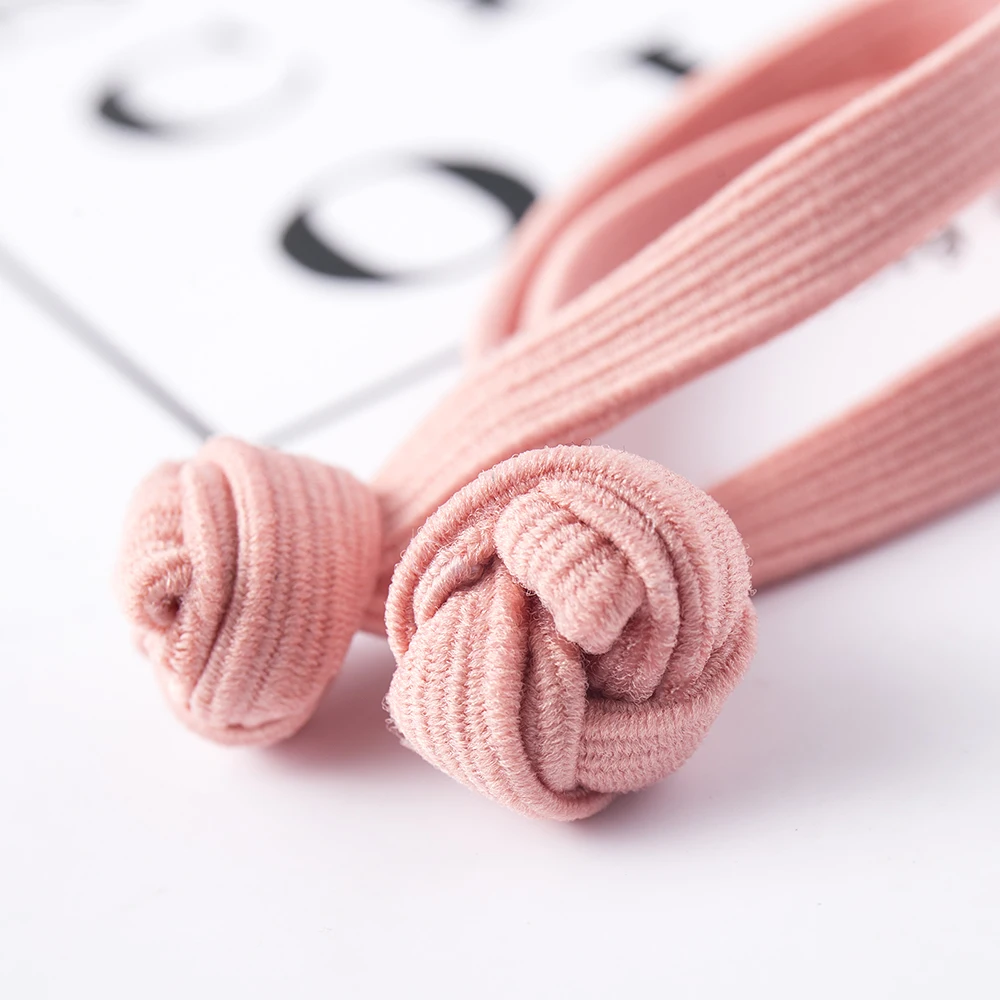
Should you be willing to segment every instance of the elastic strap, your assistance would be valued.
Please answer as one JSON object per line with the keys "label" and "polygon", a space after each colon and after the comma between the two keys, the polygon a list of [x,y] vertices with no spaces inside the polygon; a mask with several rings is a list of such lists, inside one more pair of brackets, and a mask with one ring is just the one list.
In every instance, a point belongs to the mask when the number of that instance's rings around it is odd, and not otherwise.
{"label": "elastic strap", "polygon": [[[990,0],[865,0],[844,6],[726,72],[688,78],[680,102],[557,198],[538,203],[516,232],[512,252],[484,310],[478,332],[471,342],[471,356],[479,357],[516,332],[525,329],[572,295],[571,285],[598,271],[602,276],[629,257],[629,247],[613,248],[597,220],[614,214],[616,201],[627,188],[646,186],[651,174],[667,171],[694,148],[714,147],[723,152],[732,127],[753,131],[767,115],[797,101],[840,90],[846,82],[866,88],[903,70],[995,6]],[[732,179],[718,161],[698,163],[703,193],[692,191],[691,201],[671,195],[676,217],[658,219],[671,225]],[[641,222],[637,214],[627,221],[632,233],[640,236]],[[576,281],[566,283],[559,270],[575,270]],[[642,247],[630,234],[631,253]],[[585,258],[602,261],[596,270]]]}
{"label": "elastic strap", "polygon": [[[546,242],[552,270],[535,260],[541,291],[521,283],[520,308],[532,314],[532,325],[497,343],[392,458],[377,480],[385,518],[384,579],[411,534],[440,503],[483,470],[517,452],[549,444],[577,441],[600,433],[667,391],[788,329],[838,298],[943,226],[958,209],[1000,180],[1000,18],[996,3],[893,0],[856,8],[807,38],[803,46],[787,45],[731,79],[754,82],[757,93],[728,84],[707,85],[665,145],[669,153],[656,162],[651,141],[640,170],[608,170],[587,198],[575,198],[591,237],[570,225]],[[821,550],[810,547],[794,558],[778,528],[751,528],[768,520],[771,511],[749,472],[724,487],[738,526],[800,569]],[[952,504],[955,486],[926,479],[921,488],[936,498],[898,508],[892,487],[881,501],[875,489],[862,534],[869,542],[910,523],[918,509],[936,510]],[[652,207],[674,224],[635,253],[628,236]],[[933,417],[910,413],[913,439],[948,447]],[[618,244],[591,238],[616,218],[629,220]],[[809,465],[820,434],[803,443],[795,458]],[[982,405],[996,413],[995,385],[982,387]],[[832,558],[856,537],[846,532],[821,558]],[[963,462],[958,451],[944,452],[939,465]],[[902,426],[874,419],[873,434]],[[611,247],[595,264],[594,245]],[[888,469],[874,476],[894,483]]]}
{"label": "elastic strap", "polygon": [[994,321],[864,404],[712,489],[711,494],[725,507],[740,530],[753,560],[752,578],[756,587],[766,586],[874,544],[1000,488],[1000,321]]}

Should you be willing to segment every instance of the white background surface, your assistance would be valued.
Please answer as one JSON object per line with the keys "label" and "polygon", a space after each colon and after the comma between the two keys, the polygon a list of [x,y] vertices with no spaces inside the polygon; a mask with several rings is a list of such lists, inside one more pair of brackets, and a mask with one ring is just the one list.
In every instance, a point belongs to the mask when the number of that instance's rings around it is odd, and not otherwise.
{"label": "white background surface", "polygon": [[[760,653],[700,751],[679,774],[583,823],[564,826],[519,818],[451,782],[395,742],[380,707],[393,664],[384,642],[362,637],[312,724],[274,751],[214,748],[183,731],[171,719],[111,600],[109,585],[122,510],[135,481],[161,458],[190,454],[198,440],[71,335],[8,262],[25,266],[213,427],[258,438],[457,343],[469,328],[494,264],[475,249],[503,233],[496,207],[432,176],[389,175],[380,190],[342,189],[342,171],[403,154],[484,158],[549,191],[676,95],[668,75],[629,62],[629,49],[664,40],[706,63],[722,62],[823,5],[805,0],[592,3],[530,0],[487,11],[449,0],[382,0],[366,4],[47,2],[0,4],[0,480],[0,993],[5,997],[837,997],[996,997],[999,988],[1000,500],[989,500],[887,547],[759,597]],[[932,244],[801,329],[671,397],[608,438],[661,461],[705,485],[828,415],[999,308],[1000,206],[989,198],[958,221],[958,254]],[[276,236],[290,211],[319,190],[322,222],[366,258],[406,268],[459,256],[479,263],[422,282],[359,288],[309,274],[281,255]],[[457,372],[439,364],[438,373],[289,442],[366,475]],[[208,123],[181,137],[132,135],[96,118],[96,94],[121,78],[147,114]],[[244,26],[236,62],[156,75],[183,39],[221,21]]]}

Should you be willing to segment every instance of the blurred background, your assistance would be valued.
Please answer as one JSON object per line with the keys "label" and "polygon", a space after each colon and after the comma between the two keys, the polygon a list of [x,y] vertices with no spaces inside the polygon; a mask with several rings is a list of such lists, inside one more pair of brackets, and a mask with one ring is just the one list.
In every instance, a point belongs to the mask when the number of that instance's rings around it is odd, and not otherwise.
{"label": "blurred background", "polygon": [[[294,0],[0,0],[0,702],[7,710],[0,736],[0,985],[7,997],[122,996],[360,996],[731,996],[994,997],[1000,978],[998,895],[1000,640],[1000,501],[987,501],[898,542],[762,596],[759,657],[699,753],[679,774],[577,826],[551,826],[514,816],[459,787],[397,744],[380,706],[393,665],[384,642],[362,636],[312,724],[273,751],[223,749],[200,742],[171,720],[111,598],[110,582],[122,512],[135,481],[161,459],[185,457],[213,432],[301,450],[367,477],[460,374],[460,354],[517,220],[677,99],[690,74],[710,72],[834,5],[816,0],[373,0],[355,4]],[[606,438],[707,485],[843,408],[998,310],[999,196],[972,207],[935,239],[793,333],[670,396]]]}

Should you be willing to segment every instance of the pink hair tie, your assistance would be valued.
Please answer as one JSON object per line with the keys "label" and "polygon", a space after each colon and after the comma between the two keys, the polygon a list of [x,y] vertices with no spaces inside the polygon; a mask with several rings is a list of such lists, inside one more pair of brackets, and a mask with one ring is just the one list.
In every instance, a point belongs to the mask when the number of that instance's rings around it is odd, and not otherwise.
{"label": "pink hair tie", "polygon": [[730,73],[696,82],[681,105],[562,198],[529,214],[476,342],[467,376],[396,452],[370,487],[320,463],[220,438],[186,464],[162,466],[138,489],[126,531],[120,583],[125,607],[176,711],[192,728],[222,742],[274,743],[302,726],[338,669],[354,631],[386,627],[398,667],[387,699],[395,726],[415,750],[459,780],[526,814],[568,819],[591,815],[618,793],[643,787],[677,768],[693,751],[752,656],[754,637],[747,549],[758,587],[854,552],[1000,486],[1000,324],[985,328],[843,417],[711,490],[712,497],[652,462],[604,449],[564,445],[600,433],[667,391],[782,332],[836,299],[942,227],[956,210],[1000,180],[1000,8],[987,0],[875,0],[857,5]]}

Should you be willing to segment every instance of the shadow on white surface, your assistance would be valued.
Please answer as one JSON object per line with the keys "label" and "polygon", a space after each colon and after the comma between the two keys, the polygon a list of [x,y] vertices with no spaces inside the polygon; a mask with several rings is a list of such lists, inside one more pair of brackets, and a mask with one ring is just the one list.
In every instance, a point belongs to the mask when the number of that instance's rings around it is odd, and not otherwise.
{"label": "shadow on white surface", "polygon": [[366,777],[373,781],[384,779],[388,774],[410,769],[423,763],[412,753],[401,746],[398,738],[388,728],[387,715],[382,706],[395,666],[392,655],[384,640],[360,634],[355,639],[340,675],[327,691],[315,715],[297,735],[268,751],[279,766],[306,771]]}
{"label": "shadow on white surface", "polygon": [[950,795],[963,783],[975,782],[977,768],[986,773],[1000,746],[990,713],[997,696],[996,672],[984,661],[983,650],[997,649],[997,618],[989,610],[992,591],[968,572],[977,547],[965,540],[980,527],[978,554],[990,563],[989,543],[1000,541],[995,525],[1000,505],[994,498],[873,551],[763,593],[756,602],[761,621],[758,655],[699,750],[685,767],[647,792],[623,797],[586,826],[587,833],[621,840],[759,820],[790,821],[839,804],[873,808],[903,799]]}
{"label": "shadow on white surface", "polygon": [[[923,540],[896,542],[891,553],[866,555],[768,592],[758,599],[761,638],[757,657],[698,752],[680,771],[641,793],[624,796],[592,820],[573,825],[573,836],[626,843],[677,837],[767,822],[795,824],[795,818],[849,800],[889,799],[911,787],[923,771],[944,772],[967,752],[962,734],[975,734],[984,720],[976,707],[989,702],[988,682],[983,691],[942,689],[930,665],[949,656],[945,648],[937,658],[926,640],[908,625],[904,612],[890,614],[871,596],[899,559],[918,559]],[[267,753],[278,768],[328,779],[382,783],[386,795],[417,783],[429,796],[441,795],[441,809],[476,807],[469,792],[451,796],[429,766],[401,745],[388,726],[382,703],[395,665],[384,641],[365,636],[357,640],[342,674],[328,692],[314,718],[297,736]],[[932,604],[935,587],[950,588],[948,579],[919,589]],[[949,534],[949,526],[942,523],[920,535]],[[869,562],[860,578],[858,562]]]}
{"label": "shadow on white surface", "polygon": [[[645,793],[623,796],[587,826],[587,833],[616,839],[673,834],[711,826],[754,822],[769,815],[792,814],[819,801],[887,790],[931,755],[946,753],[948,748],[918,736],[932,729],[933,709],[916,692],[896,683],[894,664],[865,654],[860,644],[788,654],[767,642],[696,754],[682,769]],[[793,676],[796,670],[807,671],[809,679]]]}

